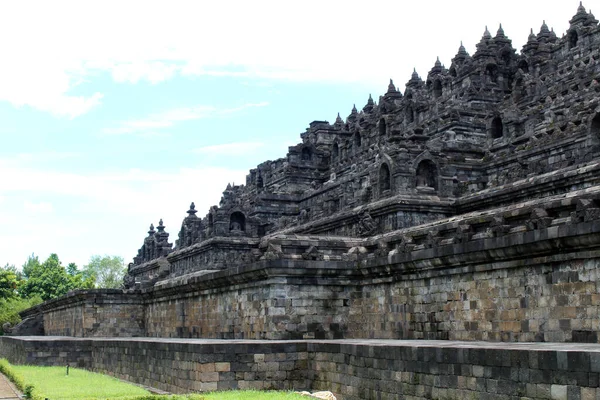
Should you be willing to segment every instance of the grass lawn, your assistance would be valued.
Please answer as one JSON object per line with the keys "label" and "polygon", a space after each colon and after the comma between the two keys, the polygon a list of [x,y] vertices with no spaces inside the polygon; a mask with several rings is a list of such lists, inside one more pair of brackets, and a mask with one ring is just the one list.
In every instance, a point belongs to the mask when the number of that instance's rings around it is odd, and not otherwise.
{"label": "grass lawn", "polygon": [[305,400],[309,398],[291,392],[273,391],[229,391],[184,395],[163,396],[159,395],[153,395],[149,392],[137,386],[120,381],[112,377],[75,368],[71,368],[67,377],[65,367],[49,367],[10,365],[3,358],[0,362],[0,370],[10,377],[17,378],[23,391],[26,385],[33,385],[35,389],[35,397],[40,399],[47,398],[54,400],[114,399],[149,400]]}
{"label": "grass lawn", "polygon": [[75,368],[71,368],[67,377],[65,367],[50,367],[28,366],[13,365],[12,367],[15,372],[21,376],[26,383],[34,385],[41,394],[51,399],[91,399],[95,398],[112,399],[116,399],[120,397],[149,395],[151,393],[137,386],[125,383],[109,376],[95,373]]}

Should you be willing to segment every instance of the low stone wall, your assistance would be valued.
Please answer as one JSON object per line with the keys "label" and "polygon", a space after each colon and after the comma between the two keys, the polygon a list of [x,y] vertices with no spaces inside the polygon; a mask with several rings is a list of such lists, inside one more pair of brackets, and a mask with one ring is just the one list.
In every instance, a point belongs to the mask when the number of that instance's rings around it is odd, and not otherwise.
{"label": "low stone wall", "polygon": [[518,344],[442,341],[355,340],[307,341],[275,341],[118,338],[0,337],[0,357],[7,357],[11,362],[44,365],[74,365],[115,376],[119,378],[177,393],[196,391],[239,389],[331,390],[344,400],[415,398],[454,399],[486,398],[491,399],[597,399],[600,395],[600,344],[578,344],[522,343]]}
{"label": "low stone wall", "polygon": [[61,335],[83,337],[105,336],[114,337],[133,337],[145,335],[145,310],[142,296],[131,296],[119,290],[109,289],[99,289],[95,290],[84,290],[73,292],[61,298],[44,303],[23,313],[22,318],[37,313],[43,313],[44,331],[45,335]]}

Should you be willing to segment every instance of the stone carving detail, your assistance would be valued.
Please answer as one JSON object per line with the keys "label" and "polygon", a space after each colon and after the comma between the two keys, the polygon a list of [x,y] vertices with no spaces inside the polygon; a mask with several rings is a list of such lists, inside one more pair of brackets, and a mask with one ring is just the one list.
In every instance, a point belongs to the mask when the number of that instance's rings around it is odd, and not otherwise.
{"label": "stone carving detail", "polygon": [[547,228],[551,225],[553,218],[551,218],[546,210],[542,208],[534,208],[531,213],[530,217],[526,223],[528,230],[533,230],[538,229]]}
{"label": "stone carving detail", "polygon": [[571,222],[573,223],[586,222],[594,220],[600,219],[600,208],[594,206],[596,205],[593,199],[577,199],[576,202],[576,211],[571,214]]}
{"label": "stone carving detail", "polygon": [[454,243],[463,243],[467,242],[472,239],[473,234],[473,230],[471,225],[465,223],[458,226],[456,233],[455,239]]}
{"label": "stone carving detail", "polygon": [[360,236],[372,236],[377,232],[378,228],[377,224],[370,214],[368,210],[362,210],[359,216],[359,221],[358,228]]}
{"label": "stone carving detail", "polygon": [[283,252],[280,244],[269,243],[266,250],[261,258],[261,259],[266,260],[272,260],[281,259],[283,256]]}
{"label": "stone carving detail", "polygon": [[436,230],[432,230],[427,233],[427,235],[424,244],[425,248],[433,248],[438,246],[441,239],[439,236],[439,232],[435,231]]}
{"label": "stone carving detail", "polygon": [[317,247],[313,245],[311,245],[307,250],[307,251],[302,254],[302,258],[306,260],[323,260],[324,258],[323,254],[319,251]]}
{"label": "stone carving detail", "polygon": [[396,250],[400,253],[408,253],[412,252],[416,245],[415,244],[412,237],[411,236],[403,235],[401,238],[400,242],[396,245]]}
{"label": "stone carving detail", "polygon": [[389,243],[382,240],[381,240],[377,242],[377,247],[374,253],[376,257],[387,257],[390,251],[389,244]]}
{"label": "stone carving detail", "polygon": [[168,233],[164,231],[165,228],[161,219],[158,226],[158,232],[155,231],[153,223],[150,228],[142,246],[138,251],[138,255],[134,259],[134,265],[139,265],[157,258],[167,256],[172,250],[172,244],[168,242]]}
{"label": "stone carving detail", "polygon": [[509,232],[512,226],[506,224],[504,216],[494,216],[492,221],[490,222],[490,226],[487,231],[488,232],[488,236],[493,237],[498,237],[503,236]]}
{"label": "stone carving detail", "polygon": [[203,239],[203,233],[204,227],[201,219],[196,216],[197,211],[195,208],[194,202],[192,202],[188,211],[187,212],[188,216],[183,220],[181,228],[178,237],[180,238],[176,241],[176,245],[177,249],[187,247],[199,242]]}

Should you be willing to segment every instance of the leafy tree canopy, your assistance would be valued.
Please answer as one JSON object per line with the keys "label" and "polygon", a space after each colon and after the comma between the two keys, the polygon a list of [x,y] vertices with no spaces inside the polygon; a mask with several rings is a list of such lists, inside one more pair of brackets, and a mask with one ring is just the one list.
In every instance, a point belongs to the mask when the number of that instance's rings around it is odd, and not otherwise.
{"label": "leafy tree canopy", "polygon": [[87,288],[93,288],[93,280],[84,278],[83,274],[77,271],[76,265],[69,265],[69,272],[62,264],[56,254],[52,254],[41,264],[36,256],[32,255],[23,266],[23,274],[26,279],[19,289],[19,293],[22,298],[29,298],[37,295],[44,300],[47,300],[59,297],[74,289]]}
{"label": "leafy tree canopy", "polygon": [[20,275],[14,266],[15,265],[7,265],[0,269],[0,299],[6,299],[16,297],[18,287],[20,283]]}
{"label": "leafy tree canopy", "polygon": [[123,258],[118,256],[102,256],[96,255],[91,257],[90,262],[83,267],[83,273],[85,277],[93,277],[96,287],[101,288],[120,288],[122,285],[123,279],[126,269],[123,262]]}

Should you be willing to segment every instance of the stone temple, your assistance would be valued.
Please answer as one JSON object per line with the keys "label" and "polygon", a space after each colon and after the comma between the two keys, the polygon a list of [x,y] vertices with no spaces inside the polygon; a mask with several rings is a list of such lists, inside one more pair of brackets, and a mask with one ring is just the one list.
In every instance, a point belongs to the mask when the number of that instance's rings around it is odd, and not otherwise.
{"label": "stone temple", "polygon": [[173,244],[162,221],[151,227],[127,272],[123,290],[78,291],[23,312],[24,322],[13,330],[14,335],[47,335],[1,338],[0,353],[16,362],[71,363],[173,391],[243,388],[330,388],[345,399],[448,398],[600,398],[600,240],[600,28],[594,16],[580,5],[561,39],[544,23],[537,34],[532,32],[519,54],[500,26],[494,36],[486,29],[473,55],[461,45],[448,68],[438,60],[423,78],[415,70],[402,92],[391,80],[383,95],[333,122],[313,121],[284,158],[264,162],[248,172],[245,185],[227,185],[219,204],[203,216],[192,202]]}

